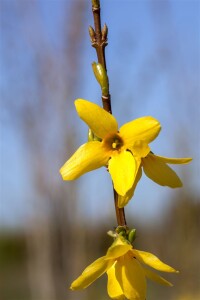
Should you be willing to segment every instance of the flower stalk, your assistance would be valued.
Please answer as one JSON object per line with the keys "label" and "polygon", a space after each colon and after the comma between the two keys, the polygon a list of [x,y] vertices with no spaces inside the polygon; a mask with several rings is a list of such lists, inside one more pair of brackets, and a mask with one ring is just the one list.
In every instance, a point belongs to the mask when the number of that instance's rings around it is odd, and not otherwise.
{"label": "flower stalk", "polygon": [[[89,33],[91,40],[92,47],[94,47],[96,51],[97,55],[98,62],[104,71],[105,75],[104,76],[104,81],[106,78],[106,83],[103,83],[106,85],[106,89],[102,88],[102,86],[101,85],[102,95],[102,104],[104,109],[108,112],[112,114],[111,99],[111,97],[109,91],[109,81],[107,73],[106,62],[105,51],[105,47],[108,45],[107,40],[108,28],[106,24],[101,29],[101,14],[100,1],[98,0],[92,0],[92,8],[94,23],[94,30],[90,25],[89,29]],[[118,226],[127,226],[124,208],[119,208],[118,205],[118,195],[114,188],[113,187],[114,196],[114,200],[117,222]],[[94,68],[94,63],[93,65],[93,70]]]}

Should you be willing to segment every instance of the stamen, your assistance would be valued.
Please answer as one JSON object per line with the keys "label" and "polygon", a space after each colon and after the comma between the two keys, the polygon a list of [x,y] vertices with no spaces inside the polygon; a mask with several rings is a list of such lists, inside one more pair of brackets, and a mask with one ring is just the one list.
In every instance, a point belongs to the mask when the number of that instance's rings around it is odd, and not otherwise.
{"label": "stamen", "polygon": [[117,143],[115,142],[113,143],[112,144],[112,148],[116,149],[117,147]]}
{"label": "stamen", "polygon": [[121,147],[122,143],[118,138],[115,138],[113,143],[112,144],[112,148],[115,149],[119,149]]}

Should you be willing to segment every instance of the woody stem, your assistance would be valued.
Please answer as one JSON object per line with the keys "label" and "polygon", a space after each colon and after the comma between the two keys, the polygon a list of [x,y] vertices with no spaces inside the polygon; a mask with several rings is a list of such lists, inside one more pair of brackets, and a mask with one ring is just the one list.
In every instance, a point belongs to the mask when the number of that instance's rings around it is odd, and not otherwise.
{"label": "woody stem", "polygon": [[[89,29],[90,36],[92,45],[95,49],[97,54],[98,62],[99,63],[105,68],[107,74],[106,63],[105,52],[105,48],[107,45],[107,37],[108,29],[106,25],[104,25],[102,29],[101,27],[100,0],[92,0],[92,8],[94,23],[94,30],[91,26]],[[118,205],[118,197],[119,197],[117,193],[113,187],[114,196],[114,200],[116,215],[118,226],[126,226],[126,221],[124,208],[119,208]],[[102,95],[102,104],[104,109],[112,114],[111,101],[111,99],[109,91],[109,87],[108,86],[107,94]]]}

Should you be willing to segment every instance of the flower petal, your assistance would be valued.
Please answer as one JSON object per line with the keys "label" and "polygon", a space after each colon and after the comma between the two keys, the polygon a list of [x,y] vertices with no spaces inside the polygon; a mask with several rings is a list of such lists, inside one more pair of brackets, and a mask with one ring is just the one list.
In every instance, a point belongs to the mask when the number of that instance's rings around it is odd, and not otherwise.
{"label": "flower petal", "polygon": [[150,266],[151,267],[157,270],[165,272],[169,272],[178,273],[175,269],[164,263],[160,260],[154,255],[148,252],[141,251],[134,249],[133,248],[132,252],[140,262]]}
{"label": "flower petal", "polygon": [[152,180],[162,186],[168,186],[172,188],[180,187],[182,186],[182,182],[181,181],[175,172],[164,162],[159,159],[154,155],[150,153],[147,157],[143,158],[142,159],[142,163],[144,170],[145,174]]}
{"label": "flower petal", "polygon": [[135,189],[142,175],[142,169],[143,168],[139,167],[134,183],[132,187],[124,196],[118,195],[118,206],[119,208],[123,208],[124,206],[128,204],[129,200],[133,197]]}
{"label": "flower petal", "polygon": [[130,146],[130,149],[134,156],[141,157],[146,157],[150,151],[150,148],[147,143],[141,140],[138,140],[134,142],[132,146]]}
{"label": "flower petal", "polygon": [[77,99],[75,102],[76,109],[79,116],[89,127],[94,133],[97,137],[102,138],[104,138],[108,133],[117,132],[118,130],[118,125],[116,120],[115,117],[96,104],[82,99]]}
{"label": "flower petal", "polygon": [[145,276],[154,281],[157,283],[168,286],[170,286],[170,287],[174,285],[172,284],[168,281],[159,275],[154,272],[148,269],[144,268],[143,269],[143,270],[145,274]]}
{"label": "flower petal", "polygon": [[121,127],[119,131],[125,143],[129,145],[133,145],[135,141],[140,140],[141,140],[147,143],[147,144],[153,141],[158,135],[161,129],[161,126],[159,122],[154,118],[150,116],[145,116],[147,117],[142,117],[134,120],[125,124]]}
{"label": "flower petal", "polygon": [[112,156],[108,163],[108,169],[113,181],[114,188],[118,194],[119,194],[123,196],[127,193],[128,189],[129,191],[133,185],[137,172],[139,165],[138,165],[136,160],[133,156],[131,152],[127,151],[122,151],[122,152],[115,154],[117,155]]}
{"label": "flower petal", "polygon": [[144,272],[141,266],[138,261],[134,258],[128,258],[128,255],[127,255],[118,260],[115,266],[115,270],[116,278],[120,285],[126,298],[130,300],[145,300],[146,298],[146,281]]}
{"label": "flower petal", "polygon": [[160,156],[154,154],[150,154],[150,155],[154,155],[156,158],[156,159],[165,163],[174,164],[186,164],[192,161],[192,158],[171,158]]}
{"label": "flower petal", "polygon": [[75,290],[85,289],[87,287],[92,283],[98,278],[102,275],[112,266],[113,262],[108,260],[105,260],[105,256],[101,257],[95,261],[85,269],[81,275],[72,283],[70,289]]}
{"label": "flower petal", "polygon": [[115,264],[113,264],[112,267],[107,270],[108,280],[107,286],[108,294],[111,299],[123,300],[125,299],[124,294],[119,283],[116,278],[115,269]]}
{"label": "flower petal", "polygon": [[132,245],[127,243],[127,242],[123,237],[119,236],[118,236],[111,246],[109,248],[106,255],[106,259],[115,259],[126,254],[126,253],[132,249]]}
{"label": "flower petal", "polygon": [[102,146],[102,143],[97,141],[93,141],[95,142],[89,142],[85,144],[84,144],[80,147],[78,149],[64,165],[60,170],[60,172],[63,178],[63,180],[73,180],[79,177],[83,174],[85,173],[101,167],[107,164],[109,158],[105,150]]}

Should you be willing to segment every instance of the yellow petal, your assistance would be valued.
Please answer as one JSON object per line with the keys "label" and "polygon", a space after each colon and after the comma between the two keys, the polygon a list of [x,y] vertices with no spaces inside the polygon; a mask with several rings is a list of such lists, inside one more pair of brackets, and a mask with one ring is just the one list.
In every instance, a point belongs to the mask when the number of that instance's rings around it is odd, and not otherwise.
{"label": "yellow petal", "polygon": [[186,164],[192,161],[192,158],[171,158],[160,156],[154,154],[150,154],[148,155],[153,155],[155,156],[157,160],[167,163],[172,164]]}
{"label": "yellow petal", "polygon": [[133,196],[134,194],[135,189],[142,175],[142,171],[141,167],[139,167],[134,183],[132,187],[124,196],[118,195],[118,207],[121,208],[125,206]]}
{"label": "yellow petal", "polygon": [[115,269],[115,264],[113,264],[111,268],[109,268],[107,272],[108,278],[107,288],[109,297],[112,299],[123,300],[125,299],[123,292],[119,283],[116,278]]}
{"label": "yellow petal", "polygon": [[81,99],[77,99],[75,102],[76,109],[79,116],[89,127],[93,131],[96,136],[103,139],[108,133],[117,132],[118,128],[118,125],[116,120],[115,117],[96,104],[93,103],[86,100]]}
{"label": "yellow petal", "polygon": [[120,236],[116,238],[116,239],[113,243],[109,248],[106,255],[106,259],[115,259],[121,256],[122,256],[132,249],[132,245],[127,243],[127,241],[122,237]]}
{"label": "yellow petal", "polygon": [[115,155],[109,160],[108,165],[109,172],[111,175],[113,182],[114,188],[118,194],[119,194],[123,196],[127,193],[128,189],[129,191],[133,185],[137,172],[139,166],[138,166],[136,161],[131,152],[127,151],[122,151]]}
{"label": "yellow petal", "polygon": [[134,249],[133,248],[132,252],[140,262],[145,264],[157,270],[165,272],[169,272],[178,273],[175,269],[164,263],[160,260],[154,255],[148,252],[141,251]]}
{"label": "yellow petal", "polygon": [[171,283],[159,275],[152,271],[148,269],[144,268],[143,269],[143,270],[145,274],[145,276],[154,281],[157,283],[168,286],[171,286],[169,287],[174,286]]}
{"label": "yellow petal", "polygon": [[109,158],[105,150],[102,146],[102,143],[97,141],[93,141],[95,142],[89,142],[85,144],[84,144],[80,147],[78,149],[64,165],[60,170],[60,172],[63,178],[63,180],[73,180],[79,177],[83,174],[90,171],[101,167],[107,164],[108,158]]}
{"label": "yellow petal", "polygon": [[168,186],[172,188],[180,187],[182,186],[182,182],[181,181],[175,172],[164,162],[159,159],[154,155],[152,154],[148,154],[148,156],[144,158],[142,158],[142,163],[144,170],[145,174],[152,180],[162,186]]}
{"label": "yellow petal", "polygon": [[121,127],[119,131],[125,143],[129,145],[133,145],[135,141],[140,140],[141,140],[147,143],[147,144],[151,142],[156,138],[159,133],[161,129],[161,125],[160,124],[157,120],[150,116],[145,116],[147,117],[142,117],[125,124]]}
{"label": "yellow petal", "polygon": [[106,272],[108,268],[110,268],[113,263],[112,261],[106,260],[105,261],[105,257],[101,257],[95,261],[84,270],[81,276],[78,277],[71,285],[70,289],[75,290],[85,289],[87,287],[92,283],[98,278]]}
{"label": "yellow petal", "polygon": [[123,259],[118,260],[115,266],[115,270],[116,278],[120,285],[126,298],[130,300],[145,300],[146,298],[146,281],[144,272],[141,266],[138,261],[134,258],[127,259],[128,255],[125,256],[121,258]]}
{"label": "yellow petal", "polygon": [[130,149],[134,156],[142,157],[146,157],[150,151],[150,148],[147,143],[141,140],[136,140],[138,141],[135,141],[133,145],[130,148]]}

